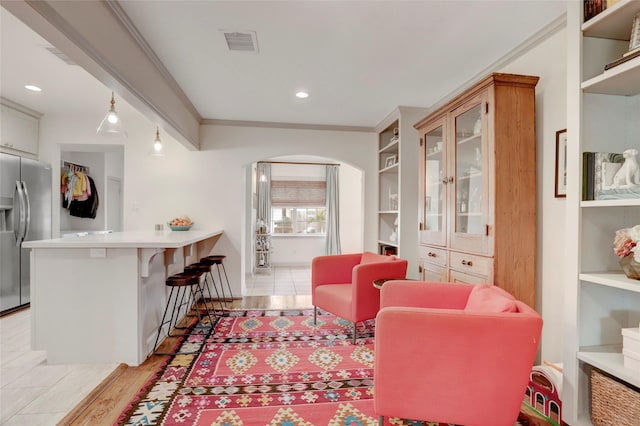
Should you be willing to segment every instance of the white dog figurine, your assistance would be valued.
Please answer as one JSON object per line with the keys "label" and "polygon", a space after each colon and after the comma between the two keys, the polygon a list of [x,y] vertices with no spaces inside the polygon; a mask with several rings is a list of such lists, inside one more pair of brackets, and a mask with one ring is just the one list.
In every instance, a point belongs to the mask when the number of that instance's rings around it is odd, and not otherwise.
{"label": "white dog figurine", "polygon": [[613,187],[628,187],[640,185],[640,166],[637,159],[638,151],[637,149],[632,148],[624,151],[623,156],[625,160],[621,168],[615,173],[613,180]]}

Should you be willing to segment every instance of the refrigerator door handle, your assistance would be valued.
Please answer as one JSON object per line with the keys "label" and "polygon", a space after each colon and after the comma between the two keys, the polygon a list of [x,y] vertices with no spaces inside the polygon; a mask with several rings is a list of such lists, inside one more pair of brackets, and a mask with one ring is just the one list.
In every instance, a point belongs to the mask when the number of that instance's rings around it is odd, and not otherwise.
{"label": "refrigerator door handle", "polygon": [[27,239],[28,234],[30,225],[31,217],[30,200],[28,192],[26,183],[22,180],[22,184],[26,210],[26,217],[22,239],[21,243],[22,242]]}
{"label": "refrigerator door handle", "polygon": [[17,194],[19,203],[19,221],[18,226],[14,226],[14,233],[16,240],[16,246],[20,246],[23,240],[25,235],[24,231],[26,223],[26,208],[23,189],[21,181],[16,181],[16,185],[15,194]]}

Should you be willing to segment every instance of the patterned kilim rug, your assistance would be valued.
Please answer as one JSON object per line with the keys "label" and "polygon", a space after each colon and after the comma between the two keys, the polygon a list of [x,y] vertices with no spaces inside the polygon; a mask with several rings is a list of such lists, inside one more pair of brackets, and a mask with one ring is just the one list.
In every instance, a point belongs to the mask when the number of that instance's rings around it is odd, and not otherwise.
{"label": "patterned kilim rug", "polygon": [[[358,345],[351,344],[351,323],[327,313],[318,316],[318,325],[313,325],[313,310],[234,310],[217,322],[213,334],[206,339],[202,329],[194,328],[191,333],[180,345],[180,351],[186,351],[206,345],[199,355],[180,355],[171,357],[142,389],[118,419],[118,425],[296,425],[377,425],[373,402],[373,367],[374,357],[373,342],[374,320],[359,325]],[[438,425],[433,423],[408,422],[391,418],[391,425]]]}

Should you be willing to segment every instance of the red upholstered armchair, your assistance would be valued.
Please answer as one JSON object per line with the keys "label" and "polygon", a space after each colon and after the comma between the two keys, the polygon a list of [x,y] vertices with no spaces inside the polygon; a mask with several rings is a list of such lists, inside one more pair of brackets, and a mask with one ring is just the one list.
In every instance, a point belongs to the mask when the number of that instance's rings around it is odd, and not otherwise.
{"label": "red upholstered armchair", "polygon": [[407,261],[393,256],[384,256],[369,252],[364,253],[321,256],[314,258],[312,262],[312,302],[314,306],[314,324],[317,316],[317,308],[321,308],[338,316],[354,323],[353,330],[353,340],[355,345],[356,337],[356,326],[357,322],[375,318],[380,306],[380,291],[373,286],[373,280],[388,278],[395,278],[402,279],[406,278]]}
{"label": "red upholstered armchair", "polygon": [[538,347],[542,326],[542,319],[538,313],[496,286],[398,281],[384,283],[382,290],[381,308],[376,318],[374,386],[375,409],[381,424],[384,417],[481,426],[513,426],[516,422]]}

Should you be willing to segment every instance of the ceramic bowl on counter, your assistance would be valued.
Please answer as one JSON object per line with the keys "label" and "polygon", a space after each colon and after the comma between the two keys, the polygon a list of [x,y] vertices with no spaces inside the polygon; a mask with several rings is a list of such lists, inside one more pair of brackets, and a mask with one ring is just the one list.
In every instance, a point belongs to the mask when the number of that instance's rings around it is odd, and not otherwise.
{"label": "ceramic bowl on counter", "polygon": [[173,231],[187,231],[191,229],[193,225],[193,224],[189,225],[185,225],[181,226],[169,225],[167,226]]}

